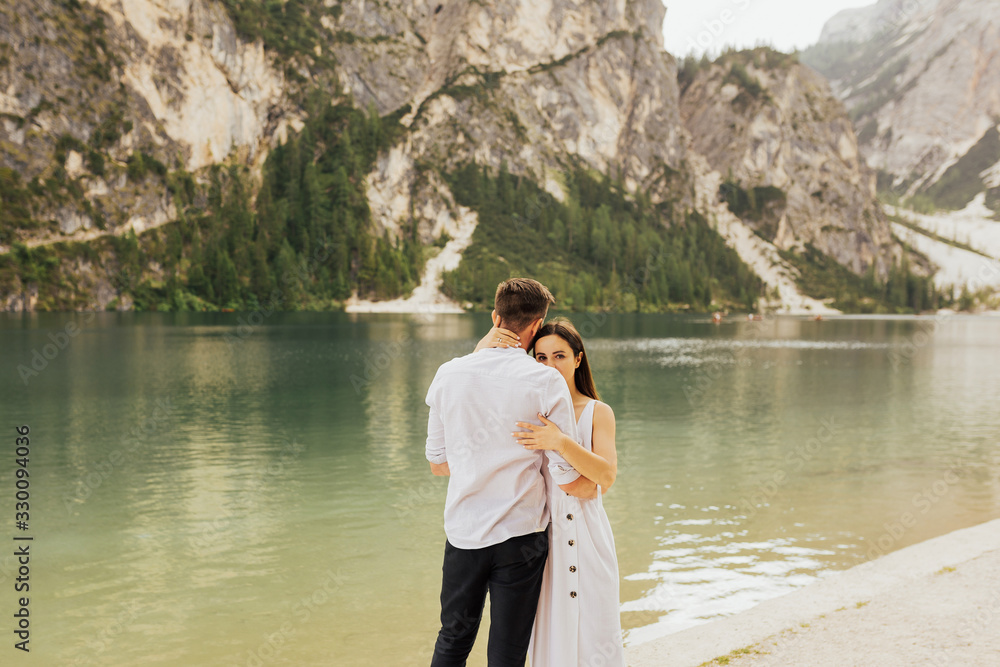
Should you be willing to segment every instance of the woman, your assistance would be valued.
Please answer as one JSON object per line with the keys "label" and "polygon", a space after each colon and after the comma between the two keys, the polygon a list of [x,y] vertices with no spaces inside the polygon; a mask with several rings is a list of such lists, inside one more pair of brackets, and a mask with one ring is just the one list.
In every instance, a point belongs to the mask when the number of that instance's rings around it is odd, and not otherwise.
{"label": "woman", "polygon": [[[581,499],[568,495],[548,480],[550,517],[550,546],[533,631],[530,651],[532,667],[576,667],[586,665],[625,666],[619,610],[619,574],[612,531],[601,498],[615,481],[617,466],[615,442],[615,419],[613,410],[599,399],[581,337],[573,325],[562,317],[543,325],[535,339],[534,350],[536,360],[554,368],[565,377],[573,401],[581,442],[573,441],[542,415],[537,415],[543,426],[518,421],[519,431],[513,434],[517,442],[528,449],[556,451],[582,475],[596,483],[598,491],[592,499]],[[493,328],[476,348],[520,346],[517,338],[507,330]]]}

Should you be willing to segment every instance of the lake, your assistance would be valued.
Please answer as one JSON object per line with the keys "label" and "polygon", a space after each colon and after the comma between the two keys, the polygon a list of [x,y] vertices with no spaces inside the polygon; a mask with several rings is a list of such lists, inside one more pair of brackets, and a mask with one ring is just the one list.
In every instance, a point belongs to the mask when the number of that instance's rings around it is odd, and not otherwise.
{"label": "lake", "polygon": [[[30,613],[32,655],[45,665],[426,665],[436,634],[446,480],[430,476],[423,452],[427,412],[423,395],[440,363],[469,351],[489,327],[488,315],[418,315],[143,313],[59,314],[0,315],[0,428],[5,444],[0,482],[9,535],[31,535]],[[738,611],[901,547],[1000,516],[1000,318],[959,316],[916,318],[772,318],[757,322],[691,316],[572,315],[586,339],[598,389],[618,415],[619,479],[604,501],[615,532],[622,579],[622,618],[629,642],[640,642]],[[28,531],[14,530],[15,426],[30,426],[30,518]],[[13,630],[15,560],[9,547],[0,558],[0,612]],[[484,664],[485,623],[471,664]]]}

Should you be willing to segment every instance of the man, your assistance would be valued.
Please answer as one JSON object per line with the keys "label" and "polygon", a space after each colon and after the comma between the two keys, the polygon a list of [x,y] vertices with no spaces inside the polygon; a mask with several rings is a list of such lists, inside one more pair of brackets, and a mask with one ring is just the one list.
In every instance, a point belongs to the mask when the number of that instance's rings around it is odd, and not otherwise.
{"label": "man", "polygon": [[430,408],[426,454],[433,474],[450,476],[444,514],[446,540],[441,595],[441,627],[435,646],[432,667],[464,666],[479,629],[487,591],[491,601],[491,627],[487,653],[490,667],[523,667],[535,614],[548,547],[546,489],[541,467],[546,464],[554,482],[570,495],[593,497],[597,485],[581,476],[553,451],[527,450],[511,437],[518,421],[537,422],[537,413],[544,414],[568,435],[576,439],[576,419],[568,387],[557,370],[542,365],[526,354],[554,299],[547,288],[531,279],[511,279],[497,286],[493,323],[518,335],[522,346],[511,348],[491,348],[446,362],[439,368],[425,399]]}

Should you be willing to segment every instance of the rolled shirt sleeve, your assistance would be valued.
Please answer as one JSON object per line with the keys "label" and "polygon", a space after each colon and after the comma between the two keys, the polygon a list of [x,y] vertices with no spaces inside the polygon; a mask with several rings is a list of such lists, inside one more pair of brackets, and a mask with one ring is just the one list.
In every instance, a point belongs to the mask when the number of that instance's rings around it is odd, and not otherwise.
{"label": "rolled shirt sleeve", "polygon": [[425,449],[426,460],[434,464],[442,464],[447,462],[447,456],[445,440],[445,428],[436,399],[437,395],[436,389],[437,383],[437,376],[428,391],[425,401],[430,408]]}
{"label": "rolled shirt sleeve", "polygon": [[[572,399],[565,381],[559,374],[553,372],[553,378],[549,386],[547,394],[547,403],[549,407],[546,417],[558,426],[564,434],[579,442]],[[556,452],[548,450],[546,454],[549,462],[548,467],[551,477],[557,485],[569,484],[582,476]]]}

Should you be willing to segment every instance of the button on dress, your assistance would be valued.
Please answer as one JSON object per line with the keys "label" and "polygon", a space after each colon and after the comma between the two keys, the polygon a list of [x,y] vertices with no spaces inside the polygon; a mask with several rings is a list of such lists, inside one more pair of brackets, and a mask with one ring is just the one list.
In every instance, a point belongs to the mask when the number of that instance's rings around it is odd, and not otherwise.
{"label": "button on dress", "polygon": [[[547,478],[551,520],[549,528],[550,549],[545,568],[529,653],[531,667],[579,667],[592,664],[608,667],[621,667],[625,665],[619,607],[619,573],[612,531],[600,494],[593,500],[582,500],[569,495]],[[591,400],[584,409],[578,422],[581,445],[592,451],[593,414],[597,401]]]}

